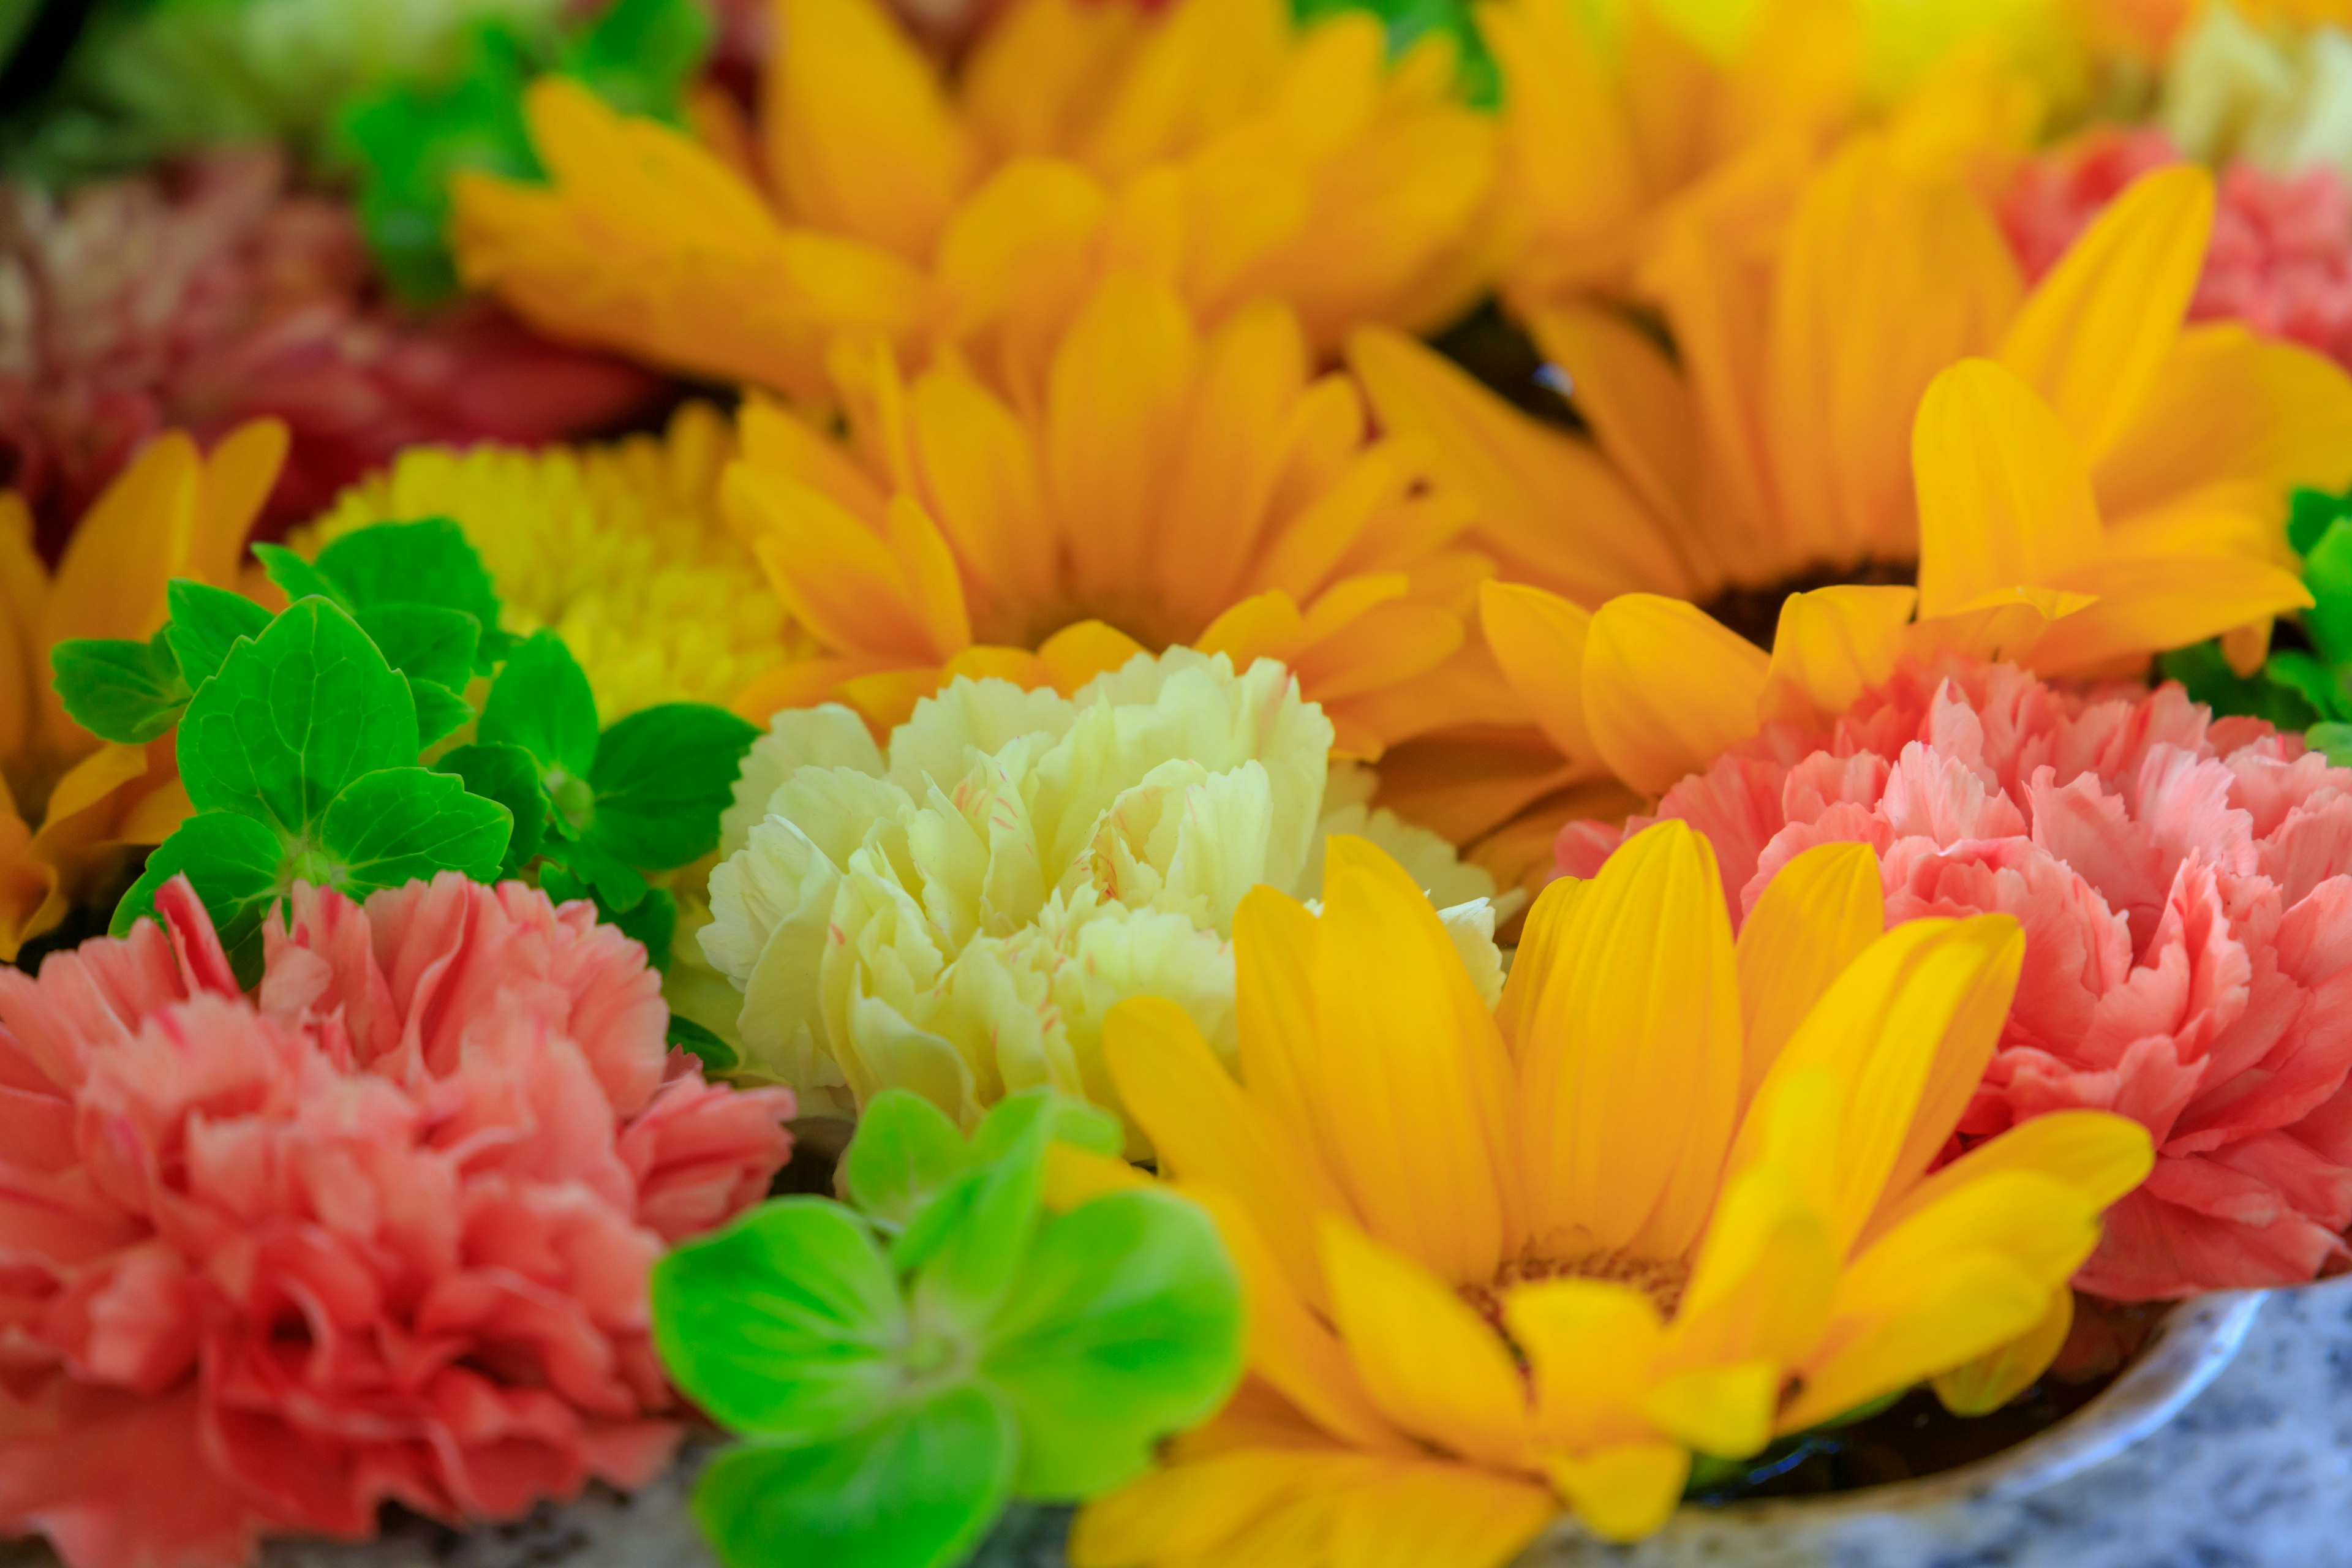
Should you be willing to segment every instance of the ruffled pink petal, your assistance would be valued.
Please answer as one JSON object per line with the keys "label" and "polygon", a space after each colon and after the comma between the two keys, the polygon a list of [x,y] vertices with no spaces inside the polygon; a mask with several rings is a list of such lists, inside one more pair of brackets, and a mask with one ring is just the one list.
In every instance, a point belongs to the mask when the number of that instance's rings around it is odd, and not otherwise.
{"label": "ruffled pink petal", "polygon": [[635,1178],[638,1194],[637,1221],[669,1241],[718,1226],[764,1197],[775,1174],[790,1158],[793,1141],[783,1125],[795,1112],[791,1090],[780,1088],[741,1093],[707,1084],[697,1067],[686,1065],[658,1090],[650,1105],[623,1131],[618,1151]]}

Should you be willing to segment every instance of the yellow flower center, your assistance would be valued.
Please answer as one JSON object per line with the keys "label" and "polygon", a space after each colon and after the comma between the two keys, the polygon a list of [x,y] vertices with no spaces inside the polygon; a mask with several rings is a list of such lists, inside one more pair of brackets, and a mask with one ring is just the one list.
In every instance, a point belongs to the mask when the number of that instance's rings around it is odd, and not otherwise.
{"label": "yellow flower center", "polygon": [[1840,585],[1914,586],[1917,581],[1917,563],[1866,560],[1843,567],[1817,563],[1783,580],[1761,586],[1736,585],[1727,588],[1706,606],[1706,613],[1723,626],[1768,652],[1772,648],[1783,602],[1793,595]]}
{"label": "yellow flower center", "polygon": [[1531,1247],[1502,1262],[1489,1284],[1460,1287],[1459,1295],[1502,1333],[1502,1300],[1517,1287],[1553,1279],[1574,1278],[1625,1284],[1647,1295],[1663,1321],[1673,1320],[1692,1274],[1685,1260],[1643,1258],[1619,1251],[1597,1251],[1567,1260],[1546,1257]]}

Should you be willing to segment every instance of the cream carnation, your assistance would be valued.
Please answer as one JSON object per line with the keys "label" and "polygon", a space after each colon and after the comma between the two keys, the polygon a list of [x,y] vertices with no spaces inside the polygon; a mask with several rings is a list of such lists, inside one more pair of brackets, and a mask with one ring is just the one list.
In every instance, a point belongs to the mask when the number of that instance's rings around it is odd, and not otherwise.
{"label": "cream carnation", "polygon": [[1325,821],[1329,722],[1280,665],[1263,660],[1238,676],[1225,658],[1178,649],[1139,658],[1067,698],[993,679],[952,681],[878,748],[857,716],[841,707],[784,710],[750,752],[727,819],[701,947],[744,997],[740,1024],[747,1074],[793,1084],[806,1112],[846,1114],[883,1087],[916,1089],[969,1126],[1003,1094],[1042,1084],[1115,1105],[1099,1055],[1101,1017],[1119,999],[1146,993],[1175,999],[1229,1058],[1234,1043],[1232,917],[1244,892],[1262,882],[1296,892],[1318,883],[1324,834],[1342,830],[1381,842],[1444,904],[1446,922],[1493,998],[1500,990],[1490,878],[1459,863],[1441,839],[1368,808],[1351,774]]}

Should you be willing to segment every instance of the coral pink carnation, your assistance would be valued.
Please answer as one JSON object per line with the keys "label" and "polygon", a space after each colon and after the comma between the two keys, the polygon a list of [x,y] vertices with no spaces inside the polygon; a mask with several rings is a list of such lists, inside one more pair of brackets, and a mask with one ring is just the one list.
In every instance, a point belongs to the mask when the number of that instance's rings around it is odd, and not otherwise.
{"label": "coral pink carnation", "polygon": [[[1658,811],[1699,827],[1714,844],[1734,909],[1745,911],[1791,857],[1825,841],[1867,842],[1878,852],[1889,921],[1996,910],[2017,916],[2027,938],[2021,982],[1993,1061],[1960,1127],[1963,1142],[2062,1107],[2095,1107],[2131,1116],[2151,1130],[2159,1155],[2147,1184],[2108,1213],[2104,1241],[2076,1282],[2115,1300],[2173,1299],[2205,1289],[2302,1282],[2348,1255],[2341,1237],[2352,1213],[2352,773],[2258,720],[2214,720],[2176,686],[2070,693],[2007,666],[1907,667],[1822,736],[1771,729],[1668,791]],[[1622,827],[1571,823],[1557,845],[1562,869],[1589,876],[1624,837],[1655,818],[1638,818]]]}
{"label": "coral pink carnation", "polygon": [[[2219,184],[2213,230],[2189,317],[2197,321],[2239,321],[2266,336],[2299,342],[2352,368],[2352,193],[2335,171],[2322,165],[2288,177],[2242,162],[2228,168]],[[2001,219],[2028,277],[2038,280],[2108,203],[2142,174],[2181,160],[2161,130],[2104,131],[2021,169],[2002,203]]]}
{"label": "coral pink carnation", "polygon": [[666,1047],[667,1012],[641,950],[579,903],[559,907],[520,883],[488,888],[448,874],[353,903],[335,892],[299,888],[267,932],[267,973],[255,999],[240,995],[207,916],[184,879],[158,898],[163,921],[49,957],[37,978],[0,968],[0,1533],[45,1532],[72,1568],[213,1568],[247,1561],[268,1531],[367,1536],[387,1500],[446,1520],[508,1516],[595,1479],[639,1484],[667,1458],[677,1433],[675,1402],[648,1342],[648,1272],[667,1241],[725,1219],[759,1197],[789,1153],[787,1091],[737,1092],[705,1083],[691,1058]]}

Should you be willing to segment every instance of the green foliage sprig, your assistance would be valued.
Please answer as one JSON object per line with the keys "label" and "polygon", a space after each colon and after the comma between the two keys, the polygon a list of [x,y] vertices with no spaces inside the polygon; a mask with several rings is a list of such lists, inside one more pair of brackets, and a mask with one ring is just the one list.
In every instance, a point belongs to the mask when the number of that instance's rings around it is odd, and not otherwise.
{"label": "green foliage sprig", "polygon": [[[159,847],[113,916],[118,934],[148,911],[162,883],[184,872],[205,902],[242,979],[257,975],[263,918],[297,879],[358,896],[451,868],[481,881],[521,875],[559,899],[586,898],[666,966],[677,913],[672,897],[647,879],[709,854],[753,725],[721,709],[690,702],[655,706],[603,728],[586,676],[551,631],[519,642],[502,630],[495,586],[460,529],[441,519],[355,530],[309,560],[278,546],[256,547],[267,573],[293,604],[278,616],[243,595],[183,580],[168,585],[166,625],[147,642],[88,638],[59,643],[52,654],[56,685],[70,717],[105,739],[144,744],[177,729],[177,764],[195,813]],[[723,1069],[732,1056],[709,1033],[677,1019],[672,1036]],[[470,724],[472,740],[432,755]],[[485,691],[478,715],[468,692]]]}
{"label": "green foliage sprig", "polygon": [[1213,1415],[1241,1375],[1244,1321],[1238,1279],[1206,1213],[1166,1188],[1141,1184],[1051,1213],[1044,1200],[1053,1142],[1115,1158],[1122,1142],[1115,1119],[1084,1103],[1035,1089],[1000,1101],[967,1142],[946,1115],[912,1092],[891,1089],[870,1100],[839,1173],[848,1205],[809,1197],[773,1200],[723,1232],[681,1247],[656,1265],[652,1289],[656,1343],[674,1380],[714,1417],[748,1440],[714,1459],[697,1488],[696,1514],[728,1568],[822,1563],[832,1568],[942,1568],[970,1552],[1012,1498],[1062,1501],[1097,1497],[1144,1472],[1159,1441]]}
{"label": "green foliage sprig", "polygon": [[2307,742],[2336,765],[2352,765],[2352,491],[2337,494],[2305,489],[2293,493],[2288,529],[2290,544],[2302,558],[2303,579],[2315,602],[2299,621],[2311,650],[2290,648],[2273,652],[2258,672],[2247,678],[2230,668],[2215,641],[2165,654],[2159,665],[2165,677],[2180,681],[2191,697],[2221,714],[2252,715],[2283,729],[2305,731]]}
{"label": "green foliage sprig", "polygon": [[533,181],[543,176],[524,117],[523,96],[533,79],[550,71],[572,77],[624,111],[674,121],[681,116],[685,86],[699,68],[714,37],[711,18],[695,0],[616,0],[592,21],[552,46],[532,32],[499,21],[478,25],[467,38],[463,68],[446,79],[403,81],[352,99],[338,116],[336,134],[343,154],[359,171],[358,214],[370,248],[396,293],[413,303],[432,303],[457,293],[459,284],[446,240],[449,180],[463,169]]}

